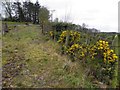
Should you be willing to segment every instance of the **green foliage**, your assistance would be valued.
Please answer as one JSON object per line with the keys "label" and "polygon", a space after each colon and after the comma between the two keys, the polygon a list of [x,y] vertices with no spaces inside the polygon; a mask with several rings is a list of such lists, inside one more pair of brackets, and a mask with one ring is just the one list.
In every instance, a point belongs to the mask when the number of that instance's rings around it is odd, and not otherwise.
{"label": "green foliage", "polygon": [[[118,57],[115,53],[117,53],[113,51],[115,50],[110,49],[109,43],[106,41],[102,40],[98,40],[98,42],[96,39],[96,43],[94,40],[94,43],[89,42],[89,44],[88,46],[85,42],[85,44],[81,44],[80,41],[81,40],[82,40],[80,36],[81,34],[78,32],[70,30],[65,30],[67,31],[62,31],[62,32],[58,41],[61,45],[61,49],[62,53],[65,53],[69,55],[72,60],[81,60],[85,65],[86,67],[86,65],[90,68],[91,72],[90,70],[91,75],[92,75],[99,81],[107,85],[111,85],[112,84],[111,82],[114,78],[114,74],[116,71],[116,69],[115,69]],[[68,43],[67,45],[65,44],[66,42],[67,35],[69,35]]]}
{"label": "green foliage", "polygon": [[63,22],[53,22],[52,25],[53,30],[56,30],[57,32],[61,32],[65,30],[76,30],[74,29],[78,26],[76,25],[71,23]]}
{"label": "green foliage", "polygon": [[[13,31],[15,30],[11,28],[11,30],[7,35],[3,36],[3,42],[4,44],[2,48],[3,52],[2,53],[2,60],[3,60],[2,64],[4,72],[2,76],[3,78],[7,75],[11,75],[10,76],[12,79],[9,80],[9,78],[3,79],[3,87],[8,88],[54,88],[58,88],[81,87],[85,88],[89,87],[93,87],[93,84],[86,78],[82,82],[82,77],[86,75],[85,74],[83,71],[83,68],[81,68],[82,66],[77,63],[72,63],[70,59],[65,55],[60,55],[59,53],[60,47],[58,43],[51,41],[53,40],[48,40],[48,39],[47,35],[43,35],[40,31],[39,27],[37,25],[25,26],[20,25],[22,26],[18,27],[18,31],[16,32]],[[68,65],[67,69],[64,69],[64,66]],[[13,21],[12,23],[10,22],[9,24],[13,24]],[[4,74],[7,73],[6,75]],[[67,79],[68,77],[68,81]]]}
{"label": "green foliage", "polygon": [[33,22],[33,24],[38,24],[39,22],[39,13],[40,5],[38,1],[37,1],[34,3],[33,3],[30,1],[21,2],[18,0],[17,0],[13,2],[9,2],[5,1],[1,3],[3,3],[3,6],[5,9],[4,13],[5,11],[7,15],[7,17],[2,20],[9,21],[24,22]]}
{"label": "green foliage", "polygon": [[49,17],[50,19],[49,10],[45,7],[44,6],[40,8],[39,13],[39,19],[42,30],[42,33],[46,32],[45,31],[45,25],[46,27],[49,23]]}
{"label": "green foliage", "polygon": [[39,11],[39,15],[40,23],[44,23],[48,22],[49,18],[50,18],[49,11],[46,7],[42,6]]}

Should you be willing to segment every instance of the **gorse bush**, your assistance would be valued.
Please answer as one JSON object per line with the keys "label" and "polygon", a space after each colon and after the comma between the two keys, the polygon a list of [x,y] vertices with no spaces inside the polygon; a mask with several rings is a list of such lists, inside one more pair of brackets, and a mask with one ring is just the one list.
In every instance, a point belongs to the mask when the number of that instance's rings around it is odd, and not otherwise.
{"label": "gorse bush", "polygon": [[78,43],[80,40],[80,33],[76,31],[68,30],[65,31],[64,30],[60,36],[60,39],[58,41],[59,43],[64,44],[65,44],[67,35],[69,35],[69,44],[68,45],[70,46],[74,44],[74,43]]}
{"label": "gorse bush", "polygon": [[[60,43],[62,51],[62,53],[66,53],[67,50],[73,45],[77,43],[79,43],[80,39],[80,33],[76,31],[68,30],[64,31],[63,31],[60,36],[58,42],[59,43]],[[72,55],[71,55],[72,57],[74,56]],[[69,37],[68,39],[66,38]],[[67,46],[66,44],[67,41]]]}
{"label": "gorse bush", "polygon": [[117,56],[111,48],[110,50],[109,44],[108,42],[103,40],[98,40],[100,41],[97,41],[95,45],[88,49],[89,54],[91,58],[91,60],[90,60],[92,64],[91,63],[92,67],[91,65],[93,71],[95,71],[93,72],[97,74],[96,75],[97,79],[101,81],[102,82],[107,83],[105,84],[110,84],[110,79],[111,81],[114,77],[113,76],[115,68],[115,64],[117,61],[118,56],[117,58]]}
{"label": "gorse bush", "polygon": [[78,44],[74,44],[69,48],[68,48],[66,52],[67,52],[67,54],[74,58],[74,57],[80,60],[85,59],[85,58],[87,55],[87,51],[85,47],[85,46]]}
{"label": "gorse bush", "polygon": [[105,41],[99,40],[96,45],[97,48],[98,46],[97,50],[102,53],[103,57],[104,63],[109,63],[116,62],[117,58],[118,58],[112,49],[111,50],[107,41]]}
{"label": "gorse bush", "polygon": [[[118,57],[117,56],[114,52],[114,50],[110,49],[109,42],[104,40],[99,40],[95,43],[90,43],[89,45],[85,44],[80,44],[80,40],[81,40],[80,36],[80,32],[69,30],[67,30],[62,32],[59,38],[58,43],[60,43],[62,51],[63,52],[67,54],[74,60],[80,60],[85,63],[87,67],[88,66],[91,70],[92,76],[93,74],[96,78],[98,80],[102,82],[107,84],[111,84],[111,81],[114,77],[113,76],[115,69],[115,67],[117,60]],[[69,35],[68,42],[67,46],[66,44],[66,39]],[[53,33],[50,32],[52,37]]]}
{"label": "gorse bush", "polygon": [[53,35],[53,31],[50,31],[49,33],[52,38],[54,34]]}

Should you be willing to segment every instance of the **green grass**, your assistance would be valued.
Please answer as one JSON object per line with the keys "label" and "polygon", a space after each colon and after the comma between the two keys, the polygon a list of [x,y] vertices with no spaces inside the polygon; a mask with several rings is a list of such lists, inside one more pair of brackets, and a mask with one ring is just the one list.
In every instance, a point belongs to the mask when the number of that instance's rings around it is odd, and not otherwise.
{"label": "green grass", "polygon": [[[33,25],[31,26],[23,26],[17,27],[17,31],[13,30],[15,29],[10,30],[10,32],[3,36],[3,57],[2,61],[3,67],[3,78],[4,76],[3,83],[3,87],[26,87],[31,88],[29,87],[36,88],[42,88],[46,87],[55,88],[61,88],[76,87],[81,88],[79,87],[86,88],[91,88],[96,87],[91,81],[91,79],[86,75],[85,68],[83,68],[81,64],[76,61],[77,62],[71,62],[70,58],[65,55],[60,55],[59,50],[61,49],[60,48],[59,44],[51,40],[48,40],[49,37],[41,35],[41,31],[38,26]],[[14,76],[14,74],[17,70],[17,72]],[[11,64],[12,62],[12,66]]]}
{"label": "green grass", "polygon": [[2,23],[6,23],[10,25],[15,25],[17,24],[22,25],[26,23],[24,22],[18,22],[6,21],[2,21]]}

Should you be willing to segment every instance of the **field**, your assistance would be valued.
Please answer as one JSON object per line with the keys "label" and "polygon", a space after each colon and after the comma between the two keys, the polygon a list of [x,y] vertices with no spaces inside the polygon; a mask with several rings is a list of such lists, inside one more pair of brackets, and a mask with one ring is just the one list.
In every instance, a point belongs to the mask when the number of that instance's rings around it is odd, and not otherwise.
{"label": "field", "polygon": [[[48,35],[43,35],[41,32],[40,26],[38,25],[34,25],[32,24],[28,26],[23,24],[19,24],[19,22],[17,27],[13,27],[15,23],[10,23],[9,21],[8,25],[10,29],[9,33],[5,34],[2,39],[2,54],[3,80],[3,87],[11,87],[18,88],[16,87],[23,88],[50,88],[74,88],[72,87],[79,88],[104,88],[108,86],[104,84],[102,84],[95,79],[94,79],[92,75],[88,76],[87,75],[88,68],[78,61],[72,62],[71,58],[67,55],[65,54],[61,54],[60,49],[60,44],[51,39]],[[112,36],[108,36],[108,40],[110,40],[109,38],[113,37]],[[115,48],[117,53],[118,51],[118,47],[117,49]],[[116,44],[117,39],[114,43]],[[83,39],[82,43],[85,40]]]}

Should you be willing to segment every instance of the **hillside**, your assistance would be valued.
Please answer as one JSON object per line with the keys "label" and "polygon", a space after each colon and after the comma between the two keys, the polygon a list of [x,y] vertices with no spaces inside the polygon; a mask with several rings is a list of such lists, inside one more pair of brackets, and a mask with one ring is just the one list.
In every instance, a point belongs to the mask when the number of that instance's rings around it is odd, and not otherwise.
{"label": "hillside", "polygon": [[[0,85],[4,88],[65,88],[90,88],[94,89],[98,88],[103,89],[120,88],[120,81],[119,83],[120,77],[119,72],[120,62],[119,60],[120,56],[120,33],[116,32],[116,27],[113,25],[117,22],[113,19],[111,24],[108,20],[111,16],[107,18],[103,11],[99,13],[95,11],[100,11],[99,4],[101,8],[100,3],[106,6],[105,2],[98,2],[91,3],[91,0],[88,6],[87,4],[79,0],[79,3],[74,1],[66,2],[61,0],[56,2],[47,0],[42,4],[44,0],[37,0],[34,2],[30,0],[13,0],[12,2],[8,2],[5,0],[2,4],[3,9],[2,12],[0,26],[1,30],[1,38],[0,44],[1,48],[0,54],[1,52],[0,71],[1,69],[0,75],[2,80],[0,80]],[[108,16],[114,13],[111,9],[108,15]],[[97,5],[98,7],[92,9],[92,6]],[[93,18],[92,13],[98,16]],[[105,8],[105,13],[109,9]],[[112,7],[112,5],[106,5]]]}
{"label": "hillside", "polygon": [[3,36],[3,48],[2,53],[3,53],[2,57],[3,71],[3,87],[26,87],[30,88],[30,87],[34,88],[39,87],[50,87],[50,88],[54,87],[58,87],[62,88],[62,87],[66,88],[69,87],[90,88],[95,87],[99,87],[99,84],[93,84],[91,81],[91,77],[88,77],[86,73],[87,72],[87,68],[84,68],[81,63],[77,62],[71,62],[70,58],[68,56],[60,54],[60,47],[58,43],[53,41],[54,40],[50,40],[48,36],[43,36],[41,33],[40,27],[37,25],[32,25],[28,26],[22,25],[18,25],[15,29],[14,27],[10,25],[11,30],[10,31],[10,32]]}

